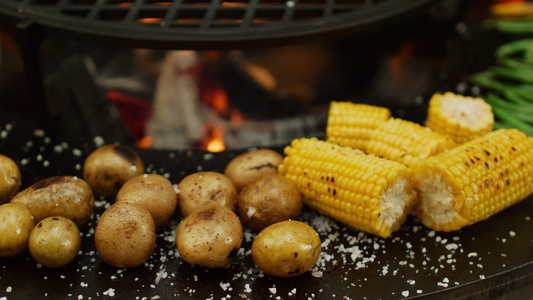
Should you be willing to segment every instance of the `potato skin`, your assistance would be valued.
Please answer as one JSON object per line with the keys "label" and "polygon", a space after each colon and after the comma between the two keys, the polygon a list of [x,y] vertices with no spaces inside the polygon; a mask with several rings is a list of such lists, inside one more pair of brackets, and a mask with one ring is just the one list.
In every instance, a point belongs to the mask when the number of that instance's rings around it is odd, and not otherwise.
{"label": "potato skin", "polygon": [[121,145],[110,144],[98,148],[88,155],[84,163],[83,170],[83,174],[84,178],[89,184],[95,193],[106,197],[115,196],[124,183],[135,176],[142,175],[145,170],[144,164],[141,158],[136,152],[129,148]]}
{"label": "potato skin", "polygon": [[0,205],[0,257],[13,257],[18,255],[27,250],[30,234],[35,224],[34,219],[30,212],[22,205],[11,203],[7,203]]}
{"label": "potato skin", "polygon": [[21,184],[21,174],[17,164],[13,160],[7,156],[0,154],[0,204],[6,203],[19,191]]}
{"label": "potato skin", "polygon": [[262,230],[256,237],[252,244],[251,253],[255,264],[265,273],[273,276],[285,278],[294,277],[302,274],[306,272],[314,266],[320,255],[321,251],[321,241],[319,235],[311,226],[299,221],[287,220],[272,225]]}
{"label": "potato skin", "polygon": [[234,211],[235,210],[237,195],[237,191],[231,180],[223,174],[215,172],[207,171],[190,174],[182,179],[178,185],[179,192],[178,197],[178,203],[181,215],[185,217],[187,216],[197,209],[203,208],[210,203],[215,203],[228,208]]}
{"label": "potato skin", "polygon": [[212,204],[205,208],[197,210],[184,219],[178,226],[176,233],[176,244],[179,252],[184,261],[193,265],[198,265],[210,268],[221,268],[230,264],[237,255],[243,240],[243,230],[239,219],[236,214],[227,208],[216,204]]}
{"label": "potato skin", "polygon": [[48,217],[55,216],[64,216],[74,221],[77,225],[81,225],[87,222],[93,214],[94,208],[94,197],[90,187],[83,179],[73,176],[53,176],[39,181],[19,193],[11,199],[11,203],[16,203],[25,206],[33,216],[36,223]]}
{"label": "potato skin", "polygon": [[120,268],[136,267],[142,265],[152,254],[155,248],[156,236],[156,229],[154,221],[152,217],[148,211],[140,206],[125,202],[112,204],[101,216],[95,230],[95,243],[97,251],[101,259],[106,263],[112,266]]}
{"label": "potato skin", "polygon": [[296,219],[301,212],[303,205],[301,195],[296,185],[290,179],[278,174],[271,174],[260,178],[245,186],[243,190],[239,193],[237,206],[239,215],[244,223],[252,229],[260,230],[274,223],[290,219]]}
{"label": "potato skin", "polygon": [[229,162],[224,171],[224,174],[230,178],[233,182],[238,191],[242,190],[247,184],[265,175],[277,173],[277,167],[283,160],[283,156],[279,153],[270,149],[259,149],[238,155]]}
{"label": "potato skin", "polygon": [[77,225],[70,219],[60,216],[52,216],[44,219],[37,223],[31,233],[29,240],[29,250],[32,257],[39,263],[44,266],[54,268],[62,267],[75,259],[81,246],[81,236]]}
{"label": "potato skin", "polygon": [[125,183],[119,191],[115,199],[115,203],[126,202],[138,205],[144,208],[150,213],[154,220],[156,227],[160,227],[168,221],[173,214],[177,206],[178,197],[171,182],[163,176],[156,174],[143,174],[132,178]]}

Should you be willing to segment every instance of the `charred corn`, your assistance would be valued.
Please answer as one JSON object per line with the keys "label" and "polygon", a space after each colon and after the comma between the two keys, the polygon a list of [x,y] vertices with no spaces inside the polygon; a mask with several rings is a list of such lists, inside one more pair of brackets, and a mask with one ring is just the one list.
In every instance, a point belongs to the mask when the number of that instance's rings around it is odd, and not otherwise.
{"label": "charred corn", "polygon": [[447,92],[443,94],[434,94],[430,100],[425,125],[434,131],[449,136],[459,144],[463,143],[492,131],[494,123],[494,117],[491,106],[482,99],[457,95],[451,92]]}
{"label": "charred corn", "polygon": [[283,162],[278,167],[279,173],[294,181],[303,195],[303,200],[305,204],[323,214],[363,231],[386,238],[393,232],[398,230],[405,221],[416,201],[416,194],[413,184],[413,170],[402,164],[375,156],[350,147],[337,145],[330,142],[319,140],[315,138],[294,139],[291,144],[284,149],[285,156]]}
{"label": "charred corn", "polygon": [[414,169],[420,161],[451,148],[455,147],[456,143],[451,138],[433,131],[428,128],[413,122],[400,119],[392,118],[376,127],[373,136],[368,142],[366,151],[370,153],[405,164]]}
{"label": "charred corn", "polygon": [[500,129],[444,152],[421,162],[415,171],[415,182],[418,193],[417,213],[423,224],[432,229],[440,231],[453,231],[488,218],[500,211],[522,200],[533,192],[533,139],[517,129]]}
{"label": "charred corn", "polygon": [[366,143],[372,136],[372,130],[379,124],[385,121],[391,116],[391,111],[387,108],[365,104],[346,102],[338,102],[334,101],[330,103],[326,132],[327,140],[333,143],[363,150],[366,148]]}

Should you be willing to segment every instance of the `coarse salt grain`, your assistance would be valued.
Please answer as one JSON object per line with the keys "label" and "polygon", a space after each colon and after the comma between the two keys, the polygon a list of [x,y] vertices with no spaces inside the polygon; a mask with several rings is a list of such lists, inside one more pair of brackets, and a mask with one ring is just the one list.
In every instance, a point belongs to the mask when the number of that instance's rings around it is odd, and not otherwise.
{"label": "coarse salt grain", "polygon": [[470,259],[470,257],[477,257],[478,255],[478,253],[476,252],[471,252],[467,255]]}
{"label": "coarse salt grain", "polygon": [[226,283],[220,282],[220,286],[224,291],[228,291],[226,290],[230,289],[231,284],[230,283]]}
{"label": "coarse salt grain", "polygon": [[448,243],[450,244],[446,244],[445,247],[448,251],[449,249],[449,251],[458,249],[460,247],[455,243]]}
{"label": "coarse salt grain", "polygon": [[107,296],[114,297],[115,295],[115,289],[111,288],[109,288],[109,289],[103,292],[103,294]]}
{"label": "coarse salt grain", "polygon": [[93,140],[94,144],[98,147],[100,147],[104,145],[105,141],[101,136],[97,136],[93,138]]}
{"label": "coarse salt grain", "polygon": [[35,129],[33,132],[34,136],[39,137],[43,137],[45,135],[45,131],[40,129]]}
{"label": "coarse salt grain", "polygon": [[289,292],[289,296],[292,296],[296,294],[297,290],[295,287],[293,290]]}

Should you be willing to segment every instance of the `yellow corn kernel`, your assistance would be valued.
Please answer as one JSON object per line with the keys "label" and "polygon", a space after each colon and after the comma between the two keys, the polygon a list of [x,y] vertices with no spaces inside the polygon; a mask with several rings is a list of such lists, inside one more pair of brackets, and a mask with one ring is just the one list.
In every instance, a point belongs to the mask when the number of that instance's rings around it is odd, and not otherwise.
{"label": "yellow corn kernel", "polygon": [[405,221],[416,202],[416,194],[413,184],[413,170],[400,163],[378,157],[350,147],[337,145],[333,143],[312,138],[294,139],[290,145],[283,150],[286,155],[283,162],[278,167],[278,172],[297,183],[305,204],[323,214],[363,231],[386,238],[393,232],[398,230]]}
{"label": "yellow corn kernel", "polygon": [[494,123],[494,116],[492,112],[492,107],[482,99],[457,95],[451,92],[447,92],[443,94],[434,94],[430,100],[425,125],[434,131],[441,133],[450,137],[459,144],[466,142],[474,138],[479,137],[492,131]]}
{"label": "yellow corn kernel", "polygon": [[365,104],[346,102],[341,102],[333,101],[330,105],[327,124],[326,133],[327,140],[333,143],[363,150],[365,149],[367,141],[372,137],[372,130],[380,123],[386,121],[390,116],[392,112],[387,108]]}
{"label": "yellow corn kernel", "polygon": [[400,119],[391,118],[376,127],[373,137],[368,143],[366,151],[375,155],[399,162],[405,164],[414,169],[420,161],[456,146],[456,144],[452,139],[448,137],[433,131],[428,128],[413,122]]}
{"label": "yellow corn kernel", "polygon": [[[533,193],[533,139],[517,129],[500,129],[432,157],[420,163],[414,172],[416,188],[418,192],[418,202],[417,213],[423,224],[432,229],[440,231],[453,231],[488,218],[500,211],[522,200]],[[465,173],[460,176],[449,170],[456,168]],[[464,177],[469,180],[464,182]]]}

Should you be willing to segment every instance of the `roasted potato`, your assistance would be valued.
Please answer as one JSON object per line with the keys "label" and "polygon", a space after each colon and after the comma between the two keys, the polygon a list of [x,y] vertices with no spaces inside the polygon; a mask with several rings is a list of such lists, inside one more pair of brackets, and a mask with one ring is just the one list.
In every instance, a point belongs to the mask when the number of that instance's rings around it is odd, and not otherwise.
{"label": "roasted potato", "polygon": [[190,174],[182,179],[178,185],[179,192],[178,197],[179,201],[178,202],[180,213],[185,217],[187,216],[197,209],[203,208],[208,204],[215,203],[233,210],[235,210],[237,195],[237,191],[231,180],[226,176],[220,173],[207,171]]}
{"label": "roasted potato", "polygon": [[0,154],[0,204],[6,203],[19,191],[21,184],[21,174],[17,164],[13,160],[7,156]]}
{"label": "roasted potato", "polygon": [[81,236],[77,225],[70,219],[60,216],[53,216],[41,220],[33,229],[29,238],[29,250],[32,257],[39,263],[44,266],[54,268],[61,267],[73,261],[78,254],[81,246]]}
{"label": "roasted potato", "polygon": [[279,153],[273,150],[267,149],[260,149],[241,154],[232,159],[227,165],[223,173],[231,179],[238,191],[240,191],[247,184],[265,175],[277,173],[277,167],[283,160],[283,156]]}
{"label": "roasted potato", "polygon": [[90,187],[83,179],[73,176],[55,176],[41,180],[29,187],[25,189],[12,198],[10,202],[25,206],[33,216],[36,223],[40,222],[42,219],[53,216],[61,216],[69,218],[78,225],[82,225],[88,221],[92,215],[94,210],[94,197]]}
{"label": "roasted potato", "polygon": [[234,212],[227,208],[216,204],[211,204],[205,208],[197,210],[182,220],[177,229],[175,239],[178,250],[183,260],[192,265],[198,265],[210,268],[221,268],[230,264],[237,255],[242,243],[243,235],[243,231],[242,226],[238,217]]}
{"label": "roasted potato", "polygon": [[144,208],[150,213],[154,220],[156,227],[161,226],[167,222],[173,214],[177,205],[178,197],[171,182],[163,176],[156,174],[143,174],[132,178],[123,185],[116,196],[115,203],[126,202],[142,206]]}
{"label": "roasted potato", "polygon": [[85,160],[83,168],[83,173],[84,179],[88,182],[95,194],[101,195],[105,197],[115,196],[124,183],[136,176],[144,174],[145,169],[144,164],[140,156],[133,150],[125,146],[112,144],[114,145],[105,145],[93,151]]}
{"label": "roasted potato", "polygon": [[301,211],[303,206],[301,195],[296,185],[290,180],[278,174],[271,174],[260,178],[252,182],[243,188],[239,194],[237,203],[238,213],[244,223],[251,228],[259,230],[277,222],[297,218]]}
{"label": "roasted potato", "polygon": [[7,203],[0,205],[0,257],[12,257],[20,254],[27,249],[30,234],[35,224],[34,219],[30,212],[22,205],[11,203]]}
{"label": "roasted potato", "polygon": [[156,228],[153,218],[147,210],[140,206],[125,202],[115,203],[102,214],[95,229],[95,243],[97,251],[101,259],[106,263],[112,266],[120,268],[136,267],[142,265],[152,254],[155,248],[156,236]]}
{"label": "roasted potato", "polygon": [[263,230],[257,235],[252,244],[251,252],[254,263],[265,273],[273,276],[285,278],[298,276],[308,271],[316,264],[321,252],[321,240],[317,232],[310,226],[303,222],[291,220],[287,220],[273,224]]}

